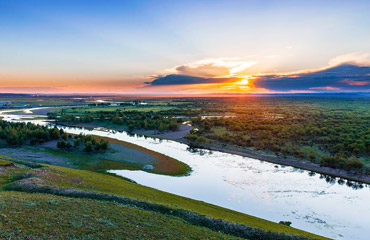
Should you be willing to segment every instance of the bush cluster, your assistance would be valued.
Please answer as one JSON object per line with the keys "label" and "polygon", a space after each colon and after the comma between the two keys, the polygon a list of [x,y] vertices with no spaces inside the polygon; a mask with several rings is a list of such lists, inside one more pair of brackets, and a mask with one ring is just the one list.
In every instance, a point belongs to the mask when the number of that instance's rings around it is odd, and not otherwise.
{"label": "bush cluster", "polygon": [[70,149],[73,147],[77,148],[82,144],[84,151],[89,152],[94,152],[105,151],[109,149],[109,144],[107,140],[102,139],[98,142],[92,135],[84,135],[82,134],[74,136],[64,132],[64,130],[56,127],[50,128],[46,126],[37,125],[32,123],[14,122],[9,122],[0,120],[0,138],[6,141],[8,145],[15,146],[20,146],[24,144],[28,144],[32,145],[39,144],[54,140],[58,140],[57,145],[58,149]]}
{"label": "bush cluster", "polygon": [[78,148],[82,145],[83,145],[83,150],[89,153],[103,151],[105,151],[109,149],[109,142],[106,140],[102,139],[98,141],[92,136],[91,135],[87,135],[79,134],[80,135],[75,135],[73,139],[73,145],[71,144],[71,140],[67,139],[69,138],[73,138],[69,135],[61,140],[57,142],[57,147],[63,149]]}
{"label": "bush cluster", "polygon": [[9,145],[16,146],[22,145],[27,142],[31,144],[31,145],[40,143],[44,143],[51,140],[56,140],[60,138],[60,136],[64,134],[63,130],[56,127],[52,128],[45,126],[36,125],[31,123],[13,122],[9,122],[0,120],[0,138],[6,141]]}

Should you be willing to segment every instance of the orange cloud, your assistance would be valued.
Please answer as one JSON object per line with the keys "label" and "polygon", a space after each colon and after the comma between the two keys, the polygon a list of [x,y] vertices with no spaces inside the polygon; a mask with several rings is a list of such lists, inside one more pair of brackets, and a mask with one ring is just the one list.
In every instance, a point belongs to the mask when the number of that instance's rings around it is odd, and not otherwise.
{"label": "orange cloud", "polygon": [[[346,79],[341,82],[346,83],[351,86],[363,86],[370,85],[370,81],[357,81],[350,79]],[[370,76],[369,77],[370,79]]]}
{"label": "orange cloud", "polygon": [[340,90],[341,88],[329,86],[324,86],[326,87],[312,87],[308,89],[319,90]]}
{"label": "orange cloud", "polygon": [[201,77],[210,78],[218,77],[219,78],[240,76],[240,72],[241,73],[250,67],[258,63],[258,61],[252,60],[244,60],[241,58],[208,58],[210,59],[205,59],[186,64],[180,65],[170,69],[164,71],[165,74],[175,74],[193,76]]}

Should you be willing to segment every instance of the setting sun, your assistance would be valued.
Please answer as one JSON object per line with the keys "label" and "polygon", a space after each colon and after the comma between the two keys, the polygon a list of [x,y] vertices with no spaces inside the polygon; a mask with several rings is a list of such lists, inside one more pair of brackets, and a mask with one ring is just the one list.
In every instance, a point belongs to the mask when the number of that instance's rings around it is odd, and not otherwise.
{"label": "setting sun", "polygon": [[244,79],[240,81],[239,80],[238,84],[243,85],[248,85],[249,84],[249,80],[248,79]]}

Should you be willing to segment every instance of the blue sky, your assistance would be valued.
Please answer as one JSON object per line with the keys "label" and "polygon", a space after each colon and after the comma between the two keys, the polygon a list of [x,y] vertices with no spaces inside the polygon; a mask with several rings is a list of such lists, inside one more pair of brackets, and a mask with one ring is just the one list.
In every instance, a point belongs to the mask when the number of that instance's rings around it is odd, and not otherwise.
{"label": "blue sky", "polygon": [[[2,0],[0,6],[0,88],[8,89],[16,89],[19,84],[37,89],[50,87],[50,91],[89,91],[118,92],[163,91],[154,88],[142,87],[144,83],[162,76],[182,73],[175,70],[177,66],[193,66],[207,59],[207,64],[213,60],[220,66],[220,59],[227,59],[227,68],[231,66],[230,62],[258,62],[236,77],[243,77],[258,74],[280,73],[327,67],[331,60],[343,55],[354,54],[368,61],[366,54],[370,52],[370,33],[369,29],[370,17],[370,1],[188,1],[86,1]],[[192,70],[192,76],[201,77]],[[225,77],[225,74],[210,77]]]}

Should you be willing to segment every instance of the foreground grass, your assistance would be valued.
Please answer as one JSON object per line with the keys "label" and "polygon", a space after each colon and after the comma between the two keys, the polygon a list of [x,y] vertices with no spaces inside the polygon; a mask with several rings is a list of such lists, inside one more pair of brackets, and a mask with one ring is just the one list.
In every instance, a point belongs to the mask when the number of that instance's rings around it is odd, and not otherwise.
{"label": "foreground grass", "polygon": [[0,159],[0,167],[7,166],[11,164],[13,162],[6,160],[4,160]]}
{"label": "foreground grass", "polygon": [[210,239],[238,239],[238,238],[212,231],[206,228],[195,226],[185,222],[181,219],[153,212],[149,212],[109,202],[85,199],[78,199],[42,194],[34,194],[14,192],[0,192],[0,238],[12,239],[16,238],[25,239],[112,239],[196,239],[200,236],[206,236]]}

